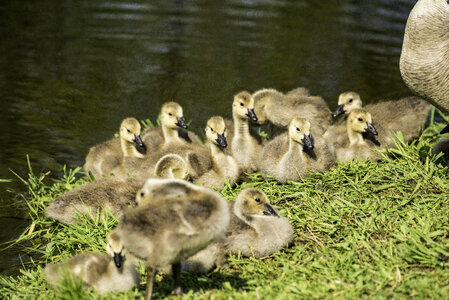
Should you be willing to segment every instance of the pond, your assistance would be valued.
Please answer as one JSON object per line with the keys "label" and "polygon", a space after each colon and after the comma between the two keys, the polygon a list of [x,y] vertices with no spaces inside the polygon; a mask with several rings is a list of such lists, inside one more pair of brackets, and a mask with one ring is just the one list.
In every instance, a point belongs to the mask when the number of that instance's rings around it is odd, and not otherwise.
{"label": "pond", "polygon": [[[230,117],[232,96],[243,89],[253,92],[260,88],[271,87],[284,91],[303,85],[314,94],[322,95],[333,110],[339,93],[348,90],[358,90],[365,103],[410,95],[401,78],[398,65],[403,33],[408,14],[416,0],[324,0],[320,1],[256,0],[193,1],[181,0],[145,1],[113,1],[5,0],[0,3],[0,31],[2,38],[0,45],[0,179],[14,179],[9,183],[0,183],[0,243],[17,237],[28,224],[26,207],[18,194],[26,191],[25,187],[9,170],[26,178],[28,170],[26,155],[28,155],[35,173],[49,172],[49,179],[60,177],[64,165],[73,168],[82,164],[90,146],[108,139],[116,132],[122,119],[129,116],[156,119],[162,102],[176,101],[183,105],[185,118],[192,121],[192,129],[199,133],[210,116],[217,114]],[[2,252],[0,274],[14,274],[21,259],[15,248]]]}

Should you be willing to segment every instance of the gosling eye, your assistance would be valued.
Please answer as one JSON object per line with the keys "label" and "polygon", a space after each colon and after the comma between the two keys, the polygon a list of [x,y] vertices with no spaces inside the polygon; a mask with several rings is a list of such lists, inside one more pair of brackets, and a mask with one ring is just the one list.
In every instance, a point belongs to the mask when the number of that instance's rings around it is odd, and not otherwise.
{"label": "gosling eye", "polygon": [[362,118],[358,118],[358,121],[363,122],[363,119]]}
{"label": "gosling eye", "polygon": [[145,195],[144,192],[141,192],[140,195],[142,197]]}
{"label": "gosling eye", "polygon": [[171,111],[169,114],[168,112],[169,116],[173,116],[172,115]]}
{"label": "gosling eye", "polygon": [[212,132],[214,132],[213,128],[210,128]]}
{"label": "gosling eye", "polygon": [[128,128],[127,130],[129,134],[131,132]]}
{"label": "gosling eye", "polygon": [[352,103],[353,101],[352,97],[350,100],[349,98],[349,103]]}
{"label": "gosling eye", "polygon": [[296,128],[296,129],[299,133],[300,129],[297,127]]}
{"label": "gosling eye", "polygon": [[261,202],[260,198],[255,198],[255,200],[258,204],[259,203]]}
{"label": "gosling eye", "polygon": [[244,105],[241,101],[240,106],[244,106]]}

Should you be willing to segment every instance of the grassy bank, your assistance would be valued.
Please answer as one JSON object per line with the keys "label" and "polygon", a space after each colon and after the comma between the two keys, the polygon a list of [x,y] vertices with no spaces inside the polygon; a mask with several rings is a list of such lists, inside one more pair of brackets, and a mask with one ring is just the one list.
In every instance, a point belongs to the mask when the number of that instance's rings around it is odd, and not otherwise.
{"label": "grassy bank", "polygon": [[[443,157],[430,157],[430,147],[441,137],[437,134],[445,125],[432,123],[419,140],[409,145],[398,142],[398,149],[382,151],[383,160],[376,162],[355,161],[337,166],[329,171],[316,174],[302,181],[281,185],[257,175],[250,175],[250,181],[233,189],[227,188],[220,192],[229,201],[244,187],[255,186],[265,191],[277,209],[291,221],[295,229],[294,245],[269,257],[258,259],[230,256],[228,269],[217,269],[207,275],[197,276],[183,274],[184,298],[244,299],[349,298],[371,297],[380,298],[407,298],[414,296],[421,298],[447,298],[449,294],[449,184],[448,163]],[[145,285],[126,293],[100,296],[83,290],[81,285],[71,284],[58,293],[51,289],[43,278],[43,263],[60,261],[78,252],[87,251],[103,252],[105,236],[116,224],[117,220],[111,216],[104,220],[86,217],[81,225],[64,225],[43,216],[44,207],[57,196],[87,181],[76,177],[80,170],[66,171],[65,176],[56,182],[48,182],[44,176],[31,173],[26,181],[31,196],[26,198],[33,222],[17,242],[29,253],[40,253],[39,258],[23,266],[20,277],[0,277],[0,295],[9,298],[51,299],[56,298],[80,298],[128,299],[144,295]],[[170,293],[171,277],[167,275],[156,275],[154,298],[168,297]],[[142,266],[139,271],[144,274]]]}

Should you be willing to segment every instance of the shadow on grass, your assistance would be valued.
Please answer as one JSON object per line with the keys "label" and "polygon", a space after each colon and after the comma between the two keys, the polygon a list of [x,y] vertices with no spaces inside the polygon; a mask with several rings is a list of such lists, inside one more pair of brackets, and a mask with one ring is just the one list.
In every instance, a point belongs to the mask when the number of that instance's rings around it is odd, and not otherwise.
{"label": "shadow on grass", "polygon": [[[196,293],[197,292],[206,292],[213,289],[232,290],[240,290],[247,287],[247,282],[238,276],[238,273],[231,274],[227,274],[218,269],[217,270],[207,274],[199,275],[183,272],[181,277],[182,283],[183,293],[186,294],[190,292]],[[171,295],[173,284],[173,277],[170,275],[162,275],[162,280],[160,281],[156,280],[153,287],[153,298],[163,298]],[[146,285],[139,286],[139,290],[145,291]]]}

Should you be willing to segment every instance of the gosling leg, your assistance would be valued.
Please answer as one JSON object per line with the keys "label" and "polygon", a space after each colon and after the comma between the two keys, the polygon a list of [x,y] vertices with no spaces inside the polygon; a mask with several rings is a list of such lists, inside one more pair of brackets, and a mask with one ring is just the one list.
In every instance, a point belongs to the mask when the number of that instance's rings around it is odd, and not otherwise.
{"label": "gosling leg", "polygon": [[147,276],[147,283],[145,295],[145,300],[150,300],[152,296],[153,283],[155,274],[155,268],[146,266]]}
{"label": "gosling leg", "polygon": [[174,281],[173,293],[178,296],[181,296],[182,294],[181,279],[181,264],[179,261],[178,263],[172,264],[172,270]]}
{"label": "gosling leg", "polygon": [[228,267],[228,265],[226,257],[226,253],[224,249],[224,245],[222,243],[218,243],[219,247],[217,252],[215,253],[217,257],[216,260],[216,265],[221,268],[223,269],[227,269]]}

